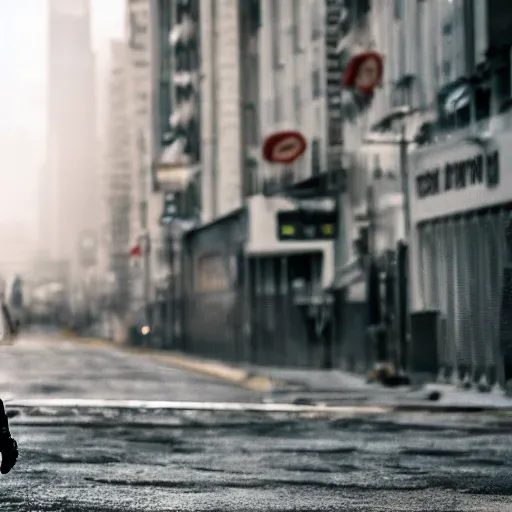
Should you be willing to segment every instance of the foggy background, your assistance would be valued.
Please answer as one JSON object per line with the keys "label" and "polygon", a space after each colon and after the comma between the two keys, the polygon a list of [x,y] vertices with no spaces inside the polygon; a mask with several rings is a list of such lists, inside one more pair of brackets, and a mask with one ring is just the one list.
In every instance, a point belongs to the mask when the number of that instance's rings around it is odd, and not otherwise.
{"label": "foggy background", "polygon": [[[36,249],[39,191],[45,156],[46,126],[46,106],[47,34],[47,0],[0,0],[0,68],[2,72],[0,86],[0,134],[1,168],[0,201],[0,274],[7,274],[23,267],[24,262],[29,260]],[[92,0],[93,11],[92,34],[95,54],[101,55],[109,39],[120,36],[123,30],[124,0]],[[100,58],[96,69],[98,81],[102,79]]]}

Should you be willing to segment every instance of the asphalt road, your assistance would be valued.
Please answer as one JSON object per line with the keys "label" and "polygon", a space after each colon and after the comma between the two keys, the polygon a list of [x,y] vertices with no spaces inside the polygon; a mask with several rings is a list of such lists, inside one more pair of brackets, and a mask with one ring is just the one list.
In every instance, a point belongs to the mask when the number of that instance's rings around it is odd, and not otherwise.
{"label": "asphalt road", "polygon": [[[176,511],[437,511],[512,511],[512,417],[506,415],[402,413],[365,414],[352,411],[335,415],[166,410],[115,408],[107,406],[54,408],[42,405],[15,409],[18,415],[11,420],[13,433],[20,441],[21,459],[12,473],[0,479],[1,509],[9,512],[84,511],[140,511],[153,512]],[[12,398],[85,398],[259,402],[262,396],[169,368],[142,357],[107,349],[66,343],[23,340],[17,345],[0,348],[0,375],[4,397]]]}

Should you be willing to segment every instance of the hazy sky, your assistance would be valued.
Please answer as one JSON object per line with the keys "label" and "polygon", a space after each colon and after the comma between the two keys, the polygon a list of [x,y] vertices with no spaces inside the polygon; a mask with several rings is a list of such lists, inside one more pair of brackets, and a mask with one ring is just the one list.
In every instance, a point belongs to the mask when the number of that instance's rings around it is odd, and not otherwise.
{"label": "hazy sky", "polygon": [[[44,161],[46,77],[47,47],[47,0],[0,0],[0,146],[0,221],[10,220],[29,225],[32,231],[36,226],[39,171]],[[93,12],[93,22],[92,31],[95,49],[100,49],[111,37],[119,37],[122,33],[124,0],[92,0]]]}

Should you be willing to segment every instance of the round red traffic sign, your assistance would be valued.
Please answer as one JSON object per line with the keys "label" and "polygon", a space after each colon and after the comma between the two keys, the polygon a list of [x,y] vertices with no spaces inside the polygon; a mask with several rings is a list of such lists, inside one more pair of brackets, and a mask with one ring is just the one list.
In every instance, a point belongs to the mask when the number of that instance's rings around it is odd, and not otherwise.
{"label": "round red traffic sign", "polygon": [[263,157],[269,162],[279,164],[291,164],[303,155],[306,149],[307,145],[305,138],[299,131],[281,131],[273,134],[266,138],[263,147]]}
{"label": "round red traffic sign", "polygon": [[360,54],[352,58],[347,67],[344,78],[344,86],[354,88],[365,94],[372,94],[374,90],[381,82],[384,68],[382,56],[378,53],[373,51],[368,51]]}

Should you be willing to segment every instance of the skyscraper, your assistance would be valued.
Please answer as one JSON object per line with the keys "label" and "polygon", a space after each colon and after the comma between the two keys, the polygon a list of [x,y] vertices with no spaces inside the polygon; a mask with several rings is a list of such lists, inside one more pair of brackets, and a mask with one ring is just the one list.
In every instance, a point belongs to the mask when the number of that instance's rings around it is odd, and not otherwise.
{"label": "skyscraper", "polygon": [[106,105],[104,123],[107,132],[104,138],[106,149],[105,173],[104,178],[106,183],[105,192],[108,209],[107,232],[110,267],[116,278],[116,293],[115,304],[119,312],[124,313],[128,304],[130,290],[129,285],[130,273],[128,248],[130,243],[130,220],[132,185],[132,163],[130,159],[130,139],[128,93],[128,59],[127,46],[123,40],[110,42],[110,64],[107,82]]}
{"label": "skyscraper", "polygon": [[41,236],[43,241],[42,248],[52,259],[69,261],[74,267],[77,261],[80,236],[86,231],[97,232],[99,195],[97,189],[97,169],[94,58],[91,48],[89,0],[49,0],[49,38],[47,108],[47,155],[44,178],[47,182],[42,188],[41,215],[44,220]]}

